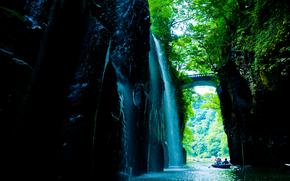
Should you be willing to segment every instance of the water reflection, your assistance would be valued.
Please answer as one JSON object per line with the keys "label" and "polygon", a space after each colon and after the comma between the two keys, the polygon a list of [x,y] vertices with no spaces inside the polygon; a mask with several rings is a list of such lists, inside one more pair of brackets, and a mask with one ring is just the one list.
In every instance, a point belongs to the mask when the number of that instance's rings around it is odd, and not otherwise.
{"label": "water reflection", "polygon": [[185,167],[177,169],[167,169],[162,172],[149,173],[132,179],[134,181],[245,181],[286,181],[290,181],[290,170],[285,168],[285,169],[261,168],[254,168],[246,165],[243,169],[237,166],[233,166],[229,169],[224,169],[214,168],[210,166],[212,164],[209,162],[194,162]]}

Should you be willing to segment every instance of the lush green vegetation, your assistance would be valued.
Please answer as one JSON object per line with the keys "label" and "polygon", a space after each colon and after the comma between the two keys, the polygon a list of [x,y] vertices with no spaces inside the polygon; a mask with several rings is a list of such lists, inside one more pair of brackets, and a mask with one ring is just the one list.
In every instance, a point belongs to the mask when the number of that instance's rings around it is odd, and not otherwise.
{"label": "lush green vegetation", "polygon": [[223,129],[223,124],[220,110],[220,106],[218,97],[216,93],[209,93],[204,95],[193,94],[192,96],[195,100],[192,105],[195,112],[195,114],[187,123],[187,127],[185,128],[184,135],[183,144],[186,150],[189,157],[209,158],[214,157],[229,157],[228,148],[227,137]]}
{"label": "lush green vegetation", "polygon": [[222,65],[224,61],[224,55],[230,44],[230,30],[227,26],[228,21],[234,19],[234,17],[230,17],[233,13],[234,2],[230,1],[190,0],[167,0],[163,1],[155,0],[150,0],[150,8],[152,25],[152,31],[166,44],[170,44],[170,53],[169,57],[174,68],[180,72],[192,71],[201,72],[209,72],[216,71],[218,67]]}
{"label": "lush green vegetation", "polygon": [[[247,81],[253,96],[260,90],[267,91],[274,91],[277,87],[277,82],[286,79],[290,70],[290,46],[289,42],[290,34],[290,22],[289,3],[279,0],[275,1],[271,0],[149,0],[152,26],[153,33],[162,41],[166,48],[169,60],[178,85],[187,81],[185,74],[189,72],[205,73],[212,72],[220,76],[221,71],[227,71],[222,69],[227,62],[233,61],[238,69],[241,75]],[[178,89],[178,101],[180,105],[180,116],[184,120],[184,126],[192,114],[191,106],[191,101],[198,101],[196,98],[191,96],[190,91],[186,90]],[[188,140],[197,138],[191,134],[188,128],[184,128],[184,144],[188,151],[191,146]],[[211,131],[213,135],[215,131]]]}
{"label": "lush green vegetation", "polygon": [[[185,75],[188,72],[208,73],[213,71],[216,66],[213,61],[214,57],[213,52],[218,50],[216,49],[209,51],[211,40],[209,39],[210,29],[213,23],[210,19],[204,16],[202,12],[197,13],[189,3],[185,1],[167,0],[163,1],[153,0],[149,0],[150,5],[151,19],[152,25],[151,30],[162,42],[166,48],[168,58],[172,67],[172,71],[176,78],[176,84],[186,82],[187,80]],[[196,97],[192,96],[194,92],[189,89],[178,89],[177,93],[179,105],[180,105],[179,114],[184,122],[183,133],[183,144],[188,153],[193,156],[207,157],[220,155],[221,151],[221,136],[216,134],[224,134],[220,112],[218,106],[214,108],[218,113],[204,119],[207,127],[198,124],[203,122],[193,122],[194,112],[192,108],[193,103],[198,104],[201,100]],[[190,123],[196,124],[195,128],[203,129],[202,132],[194,130],[185,125]],[[207,99],[213,101],[210,97],[203,97],[203,102]],[[206,142],[198,138],[207,137]],[[198,6],[203,7],[203,3],[199,2]],[[227,142],[224,142],[223,146],[227,147]],[[207,9],[203,8],[203,12]],[[200,145],[204,143],[204,147]]]}
{"label": "lush green vegetation", "polygon": [[[288,41],[290,34],[290,17],[288,5],[283,1],[261,0],[159,0],[150,0],[150,8],[152,24],[152,31],[165,42],[164,43],[170,45],[170,53],[169,58],[174,68],[180,72],[192,71],[203,72],[217,72],[229,59],[234,59],[238,67],[245,66],[256,74],[258,80],[267,87],[274,86],[274,82],[271,82],[270,77],[275,76],[286,76],[289,66],[285,67],[289,62],[290,47]],[[249,76],[245,73],[244,76],[250,80]]]}

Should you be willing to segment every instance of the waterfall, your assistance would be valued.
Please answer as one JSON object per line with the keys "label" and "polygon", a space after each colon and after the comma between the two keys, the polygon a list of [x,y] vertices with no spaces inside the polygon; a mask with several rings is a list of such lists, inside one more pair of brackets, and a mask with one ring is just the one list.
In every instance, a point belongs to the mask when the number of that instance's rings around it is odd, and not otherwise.
{"label": "waterfall", "polygon": [[[167,139],[168,157],[168,166],[171,167],[180,166],[183,164],[183,160],[181,142],[180,136],[179,121],[177,111],[176,99],[175,94],[175,89],[172,83],[168,65],[167,64],[167,60],[161,45],[153,34],[153,38],[155,47],[150,47],[156,49],[157,57],[164,86],[164,91],[162,99],[163,109],[165,115],[166,135]],[[150,73],[155,72],[151,70]],[[154,56],[150,56],[151,59]],[[157,89],[152,87],[150,88]],[[152,66],[149,67],[152,68]]]}
{"label": "waterfall", "polygon": [[25,8],[26,12],[25,21],[29,24],[31,29],[42,29],[42,25],[40,25],[39,19],[43,10],[45,4],[47,0],[27,0]]}
{"label": "waterfall", "polygon": [[132,94],[132,90],[130,84],[125,82],[117,82],[118,91],[120,104],[120,111],[122,115],[123,118],[121,124],[122,122],[122,134],[121,139],[122,143],[123,161],[122,165],[123,167],[121,171],[123,172],[121,173],[129,174],[130,176],[130,166],[131,168],[130,161],[130,157],[132,153],[132,129],[133,113],[134,107],[133,109],[133,104],[132,99],[133,101]]}
{"label": "waterfall", "polygon": [[165,156],[159,153],[155,146],[156,143],[161,143],[162,141],[161,134],[161,129],[162,115],[160,114],[161,110],[161,105],[160,107],[161,102],[160,98],[162,95],[162,91],[160,87],[160,84],[162,84],[162,80],[160,75],[159,64],[157,60],[157,57],[155,48],[155,44],[153,40],[153,39],[152,35],[150,38],[150,42],[149,63],[149,84],[150,88],[149,97],[150,101],[149,108],[149,124],[148,128],[149,134],[149,140],[147,160],[147,170],[150,171],[160,171],[164,168],[164,163],[160,163],[160,159],[161,160],[165,159],[160,157]]}

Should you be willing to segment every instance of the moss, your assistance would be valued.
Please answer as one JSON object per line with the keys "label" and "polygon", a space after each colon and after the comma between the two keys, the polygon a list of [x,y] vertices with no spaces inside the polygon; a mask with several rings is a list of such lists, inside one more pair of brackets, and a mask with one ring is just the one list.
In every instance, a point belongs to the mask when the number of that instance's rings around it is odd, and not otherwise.
{"label": "moss", "polygon": [[24,22],[24,18],[25,19],[23,15],[16,11],[2,6],[0,6],[0,14],[3,13],[5,15],[9,18],[15,18],[21,21],[22,22]]}
{"label": "moss", "polygon": [[[237,30],[234,34],[234,39],[233,43],[236,57],[234,59],[236,63],[241,69],[246,69],[239,71],[252,72],[250,73],[243,73],[248,75],[245,77],[250,83],[253,89],[257,88],[256,84],[263,85],[267,90],[271,91],[275,89],[275,85],[279,79],[287,76],[288,65],[289,63],[287,59],[290,55],[290,51],[288,47],[290,46],[289,40],[290,36],[290,23],[289,6],[282,1],[256,0],[252,2],[252,6],[242,12],[243,16],[240,17],[239,23],[237,26]],[[248,53],[253,55],[249,59]],[[255,81],[251,81],[253,77]],[[252,90],[253,94],[256,90]]]}

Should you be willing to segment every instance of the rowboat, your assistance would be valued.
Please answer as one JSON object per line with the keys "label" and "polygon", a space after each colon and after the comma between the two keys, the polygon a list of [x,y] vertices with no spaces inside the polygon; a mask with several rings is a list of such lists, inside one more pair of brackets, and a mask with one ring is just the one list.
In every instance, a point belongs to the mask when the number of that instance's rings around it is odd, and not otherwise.
{"label": "rowboat", "polygon": [[230,168],[231,164],[212,164],[212,167],[217,168]]}

